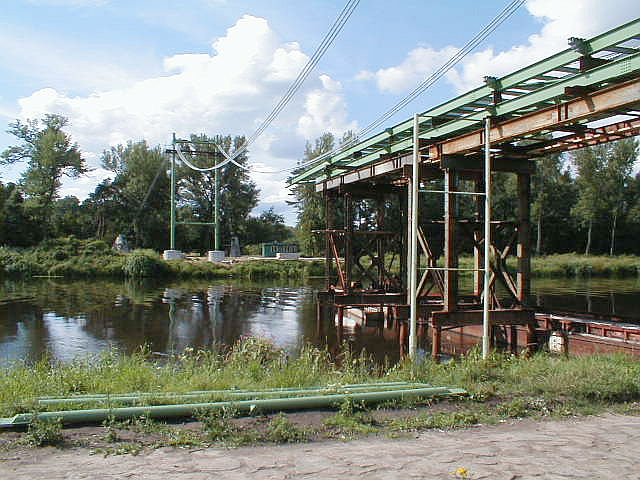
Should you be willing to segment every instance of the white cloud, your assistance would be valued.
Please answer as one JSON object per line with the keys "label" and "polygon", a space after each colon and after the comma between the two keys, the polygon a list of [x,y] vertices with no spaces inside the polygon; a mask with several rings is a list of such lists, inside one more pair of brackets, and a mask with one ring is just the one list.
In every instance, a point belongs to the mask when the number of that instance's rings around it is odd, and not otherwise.
{"label": "white cloud", "polygon": [[336,81],[325,75],[321,75],[322,88],[318,88],[307,93],[305,101],[305,107],[306,113],[299,118],[297,131],[303,136],[308,139],[320,136],[327,131],[339,137],[345,130],[356,130],[357,126],[356,122],[347,123],[348,116],[340,82]]}
{"label": "white cloud", "polygon": [[[250,135],[273,107],[309,58],[296,43],[281,43],[265,19],[245,15],[221,37],[212,44],[213,53],[181,54],[164,59],[165,75],[134,82],[125,87],[99,91],[87,96],[71,96],[52,88],[45,88],[19,100],[20,118],[39,118],[45,113],[60,113],[70,118],[69,132],[84,152],[99,152],[111,145],[144,138],[152,145],[169,142],[173,131],[180,137],[202,132],[209,134],[225,133]],[[347,112],[340,84],[325,74],[315,78],[310,77],[307,83],[272,125],[265,136],[250,147],[250,159],[276,169],[295,166],[296,157],[288,158],[273,152],[296,151],[302,154],[305,141],[328,131],[338,134],[356,125],[347,121]],[[254,177],[262,191],[262,199],[283,201],[285,173],[279,173],[270,178],[258,175]],[[93,166],[97,165],[97,155],[87,155]],[[283,142],[294,146],[284,149],[279,145]]]}
{"label": "white cloud", "polygon": [[380,91],[397,94],[405,91],[415,86],[431,74],[451,57],[457,53],[459,49],[452,46],[448,46],[440,50],[436,50],[430,47],[419,47],[411,50],[404,61],[399,65],[381,69],[375,72],[365,71],[361,71],[356,77],[357,80],[366,80],[375,79],[378,87]]}
{"label": "white cloud", "polygon": [[[446,77],[460,93],[482,85],[484,75],[501,76],[567,48],[567,39],[572,36],[588,38],[620,25],[640,16],[640,2],[636,0],[562,0],[528,0],[526,7],[529,13],[541,22],[542,27],[539,32],[530,36],[526,44],[514,46],[508,50],[496,52],[492,46],[467,56],[457,68],[449,72]],[[458,51],[458,47],[448,46],[438,50],[427,47],[419,47],[410,51],[404,61],[398,65],[380,69],[375,72],[363,71],[356,76],[357,80],[376,80],[379,90],[398,94],[413,88]],[[494,35],[500,35],[499,29]]]}
{"label": "white cloud", "polygon": [[610,0],[605,2],[600,0],[529,0],[526,5],[529,13],[541,21],[543,25],[539,33],[529,36],[527,44],[515,46],[506,51],[496,52],[491,47],[467,57],[462,66],[448,77],[459,92],[480,86],[485,75],[501,76],[567,48],[568,37],[578,37],[589,38],[620,25],[640,16],[640,3],[636,0]]}

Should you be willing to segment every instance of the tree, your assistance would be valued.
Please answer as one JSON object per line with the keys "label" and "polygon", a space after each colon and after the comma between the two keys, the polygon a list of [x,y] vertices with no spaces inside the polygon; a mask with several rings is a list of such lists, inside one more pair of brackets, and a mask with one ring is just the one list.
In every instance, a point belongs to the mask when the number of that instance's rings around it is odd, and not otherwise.
{"label": "tree", "polygon": [[290,229],[285,226],[284,220],[284,216],[278,214],[274,212],[273,207],[268,210],[263,212],[257,217],[250,217],[247,221],[246,237],[244,243],[253,245],[268,242],[280,242],[286,240],[290,235]]}
{"label": "tree", "polygon": [[581,225],[587,228],[587,239],[585,249],[585,255],[589,254],[591,249],[593,225],[596,220],[606,209],[603,198],[600,191],[600,186],[602,182],[604,162],[607,146],[605,144],[584,148],[576,151],[573,156],[572,160],[577,172],[576,184],[578,189],[578,199],[572,210]]}
{"label": "tree", "polygon": [[36,243],[40,240],[37,233],[37,226],[33,220],[28,217],[25,210],[24,203],[24,199],[20,190],[16,184],[10,183],[3,185],[0,181],[0,245],[24,247],[30,246]]}
{"label": "tree", "polygon": [[70,138],[62,129],[68,125],[68,120],[64,116],[47,114],[41,121],[43,127],[39,128],[39,122],[35,120],[24,123],[18,120],[10,125],[8,132],[22,140],[22,144],[8,148],[2,154],[0,163],[4,165],[27,161],[27,167],[21,178],[21,187],[26,197],[26,205],[31,215],[40,225],[45,236],[50,235],[50,224],[51,214],[60,189],[62,177],[76,178],[87,172],[87,168],[76,144],[72,144]]}
{"label": "tree", "polygon": [[[250,212],[258,203],[259,190],[250,178],[247,170],[230,163],[220,169],[219,175],[220,187],[219,195],[221,235],[223,245],[230,242],[232,236],[237,236],[243,245],[248,239],[247,222]],[[204,172],[196,171],[181,163],[177,169],[179,203],[182,207],[181,213],[196,221],[203,222],[214,222],[215,186],[215,171]],[[213,142],[222,148],[227,154],[231,154],[245,144],[245,138],[241,136],[234,137],[218,135],[210,137],[203,134],[190,136],[193,142]],[[213,165],[213,160],[218,162],[222,159],[216,145],[199,143],[196,148],[201,152],[209,152],[209,155],[199,155],[190,161],[200,167],[208,167]],[[199,245],[213,247],[212,229],[205,229],[201,227],[194,227],[199,229]],[[249,160],[246,151],[235,158],[235,162],[244,167]],[[188,151],[188,147],[182,149]]]}
{"label": "tree", "polygon": [[103,225],[96,225],[96,230],[104,229],[105,218],[116,218],[116,221],[111,223],[110,240],[120,233],[125,233],[133,246],[140,248],[150,248],[161,249],[166,248],[168,235],[169,189],[169,178],[167,174],[167,160],[160,147],[150,148],[145,141],[135,142],[128,142],[126,146],[119,145],[103,152],[102,167],[113,172],[116,177],[110,182],[104,182],[98,186],[91,198],[97,211],[97,217],[102,219]]}
{"label": "tree", "polygon": [[619,217],[625,210],[625,193],[632,179],[631,172],[638,153],[638,142],[634,139],[626,139],[615,142],[584,148],[574,153],[573,160],[577,173],[578,201],[574,207],[573,212],[579,220],[581,224],[587,227],[587,242],[584,254],[589,254],[591,248],[593,225],[600,218],[610,218],[610,233],[609,252],[612,256],[614,252],[616,229]]}
{"label": "tree", "polygon": [[631,175],[634,163],[638,155],[638,141],[634,138],[620,140],[608,145],[606,161],[604,172],[605,177],[604,179],[605,197],[611,217],[610,255],[614,254],[616,227],[619,215],[625,212],[626,207],[624,200],[626,191],[629,187],[632,177]]}
{"label": "tree", "polygon": [[[297,226],[301,252],[307,255],[317,255],[322,252],[324,246],[323,238],[312,233],[312,230],[322,229],[326,228],[326,223],[323,198],[322,194],[315,191],[315,184],[308,184],[304,183],[295,185],[292,189],[294,200],[286,202],[297,210]],[[325,133],[312,144],[307,142],[301,164],[305,164],[323,154],[333,150],[335,142],[334,136],[330,133]],[[306,167],[300,167],[292,172],[292,176],[295,176],[303,171]]]}
{"label": "tree", "polygon": [[[531,212],[535,225],[536,235],[535,252],[537,256],[543,254],[544,239],[546,230],[544,226],[545,220],[558,217],[557,210],[566,204],[562,199],[563,194],[567,194],[571,188],[571,179],[568,172],[563,172],[563,160],[561,154],[551,154],[543,157],[536,162],[536,171],[532,176],[532,205]],[[557,235],[556,231],[553,235]]]}

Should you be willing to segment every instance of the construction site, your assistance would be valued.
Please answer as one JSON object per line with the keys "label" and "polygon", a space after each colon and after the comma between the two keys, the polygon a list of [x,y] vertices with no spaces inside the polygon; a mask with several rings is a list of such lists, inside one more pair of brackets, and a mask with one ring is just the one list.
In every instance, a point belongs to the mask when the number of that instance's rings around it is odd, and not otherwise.
{"label": "construction site", "polygon": [[[318,293],[318,316],[334,318],[339,331],[349,315],[362,325],[375,320],[399,331],[400,349],[415,357],[419,337],[428,338],[433,359],[482,343],[485,356],[492,346],[501,346],[514,352],[543,349],[574,354],[623,351],[640,355],[640,320],[574,312],[539,311],[528,304],[531,279],[531,176],[536,172],[536,160],[550,153],[562,153],[638,135],[640,131],[640,20],[635,20],[591,39],[568,38],[568,49],[502,77],[485,77],[486,84],[367,138],[357,138],[338,151],[305,168],[290,183],[312,183],[324,199],[326,227],[314,233],[325,238],[326,289]],[[510,221],[492,216],[492,175],[498,172],[512,174],[517,182],[517,220]],[[473,257],[473,268],[461,268],[458,261],[461,256]],[[472,275],[474,281],[461,285],[460,276]],[[506,265],[509,257],[515,257],[515,272]],[[366,204],[368,216],[355,215]]]}

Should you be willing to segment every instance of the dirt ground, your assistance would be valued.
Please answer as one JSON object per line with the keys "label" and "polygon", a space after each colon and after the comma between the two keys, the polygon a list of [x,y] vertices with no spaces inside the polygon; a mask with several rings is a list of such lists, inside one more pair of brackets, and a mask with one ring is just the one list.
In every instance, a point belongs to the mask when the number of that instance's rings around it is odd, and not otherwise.
{"label": "dirt ground", "polygon": [[608,415],[559,421],[541,421],[525,420],[491,427],[483,426],[454,431],[429,431],[406,438],[371,437],[347,442],[333,441],[291,445],[238,448],[179,449],[167,448],[145,451],[138,455],[90,455],[86,448],[57,449],[9,450],[0,454],[0,479],[142,479],[146,480],[263,479],[345,479],[349,478],[386,479],[441,479],[464,478],[501,480],[534,479],[640,479],[640,417]]}

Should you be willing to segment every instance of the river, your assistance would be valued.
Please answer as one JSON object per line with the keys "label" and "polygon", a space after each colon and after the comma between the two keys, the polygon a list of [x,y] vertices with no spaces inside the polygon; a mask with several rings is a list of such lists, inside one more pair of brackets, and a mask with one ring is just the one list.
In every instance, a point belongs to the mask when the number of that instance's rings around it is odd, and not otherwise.
{"label": "river", "polygon": [[[399,356],[398,333],[383,326],[347,329],[339,336],[332,321],[317,322],[314,292],[322,286],[321,282],[307,282],[303,285],[293,282],[190,281],[169,283],[95,280],[69,281],[59,279],[4,280],[0,284],[0,365],[17,360],[36,361],[46,355],[53,361],[65,361],[113,348],[128,354],[144,346],[159,357],[172,353],[179,353],[186,348],[206,349],[229,345],[246,336],[257,336],[269,339],[276,345],[294,354],[307,342],[335,353],[339,348],[340,341],[347,340],[358,351],[364,348],[377,359],[395,361]],[[614,314],[640,318],[640,279],[578,279],[534,279],[529,303],[550,310],[572,310]]]}

